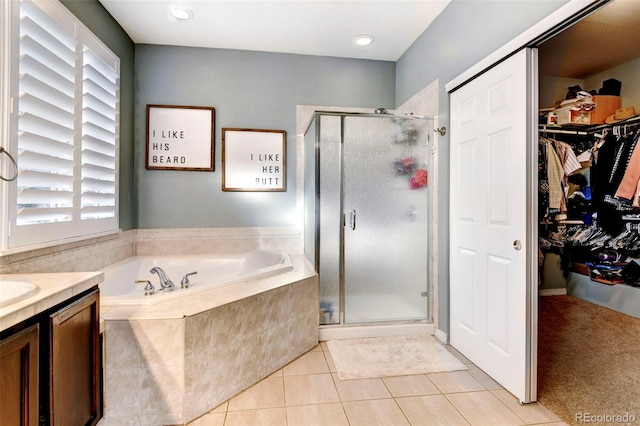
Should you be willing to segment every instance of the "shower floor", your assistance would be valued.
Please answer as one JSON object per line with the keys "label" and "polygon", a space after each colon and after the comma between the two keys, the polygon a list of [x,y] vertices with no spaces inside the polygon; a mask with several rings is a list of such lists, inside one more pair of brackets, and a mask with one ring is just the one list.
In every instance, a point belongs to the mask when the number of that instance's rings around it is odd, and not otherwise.
{"label": "shower floor", "polygon": [[427,298],[418,296],[409,302],[405,296],[390,294],[381,294],[369,294],[359,295],[351,299],[347,298],[345,301],[345,323],[357,323],[381,321],[418,320],[427,320]]}

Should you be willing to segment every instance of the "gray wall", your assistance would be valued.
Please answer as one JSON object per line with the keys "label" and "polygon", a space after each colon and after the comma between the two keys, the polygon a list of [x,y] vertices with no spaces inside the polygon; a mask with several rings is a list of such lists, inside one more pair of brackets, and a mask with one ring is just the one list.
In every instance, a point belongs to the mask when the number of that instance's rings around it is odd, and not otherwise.
{"label": "gray wall", "polygon": [[119,220],[120,228],[125,230],[137,228],[137,220],[134,202],[133,155],[134,143],[133,137],[134,119],[133,111],[134,89],[135,45],[126,33],[97,0],[62,0],[63,4],[75,15],[104,43],[121,59],[121,76],[120,86],[121,94],[120,117],[120,147],[119,188],[120,192],[119,203]]}
{"label": "gray wall", "polygon": [[[440,83],[439,108],[440,125],[449,128],[449,98],[444,86],[448,82],[568,2],[567,0],[525,1],[453,0],[448,6],[397,62],[396,71],[396,105],[400,105],[425,86],[438,79]],[[449,279],[448,275],[449,263],[448,207],[449,199],[449,142],[447,134],[441,141],[438,152],[439,176],[439,185],[437,189],[439,200],[439,239],[438,243],[439,251],[438,265],[439,273],[439,328],[445,331],[449,331]]]}
{"label": "gray wall", "polygon": [[[447,127],[449,103],[444,84],[563,5],[567,0],[528,1],[454,0],[396,63],[228,50],[137,45],[133,54],[133,43],[96,0],[63,0],[64,4],[122,58],[122,109],[120,187],[120,220],[122,228],[158,228],[292,225],[295,220],[295,106],[299,104],[394,108],[436,79],[440,81],[440,124]],[[146,104],[202,105],[216,107],[215,172],[149,171],[144,169]],[[220,138],[222,127],[274,128],[286,130],[288,148],[287,193],[230,193],[221,191]],[[448,137],[444,136],[439,150],[440,184],[437,189],[440,199],[440,310],[439,321],[441,329],[448,331]]]}
{"label": "gray wall", "polygon": [[[135,142],[135,186],[138,191],[137,199],[139,228],[224,227],[283,226],[299,225],[303,216],[296,211],[296,104],[362,107],[393,107],[395,100],[395,62],[386,62],[232,50],[145,45],[136,45]],[[146,104],[212,106],[216,109],[215,128],[215,172],[145,170]],[[287,134],[287,192],[222,192],[221,187],[221,129],[225,127],[286,130]]]}

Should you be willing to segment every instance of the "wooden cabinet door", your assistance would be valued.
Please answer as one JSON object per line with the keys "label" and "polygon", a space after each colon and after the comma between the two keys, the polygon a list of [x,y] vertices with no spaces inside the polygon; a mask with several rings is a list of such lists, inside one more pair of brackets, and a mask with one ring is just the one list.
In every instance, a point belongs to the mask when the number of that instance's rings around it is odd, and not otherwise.
{"label": "wooden cabinet door", "polygon": [[97,290],[51,315],[50,400],[51,426],[82,425],[92,425],[97,423],[101,416],[101,379],[100,375],[101,357],[99,341],[99,292]]}
{"label": "wooden cabinet door", "polygon": [[39,399],[38,394],[38,368],[39,326],[36,324],[1,341],[0,346],[0,425],[37,426],[38,422]]}

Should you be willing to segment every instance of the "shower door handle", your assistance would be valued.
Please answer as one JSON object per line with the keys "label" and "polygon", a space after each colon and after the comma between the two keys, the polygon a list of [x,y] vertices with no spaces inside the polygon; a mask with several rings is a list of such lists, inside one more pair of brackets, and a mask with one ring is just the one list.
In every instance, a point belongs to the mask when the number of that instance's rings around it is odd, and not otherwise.
{"label": "shower door handle", "polygon": [[350,230],[355,230],[356,228],[356,211],[353,209],[352,208],[349,212],[349,227],[352,229]]}

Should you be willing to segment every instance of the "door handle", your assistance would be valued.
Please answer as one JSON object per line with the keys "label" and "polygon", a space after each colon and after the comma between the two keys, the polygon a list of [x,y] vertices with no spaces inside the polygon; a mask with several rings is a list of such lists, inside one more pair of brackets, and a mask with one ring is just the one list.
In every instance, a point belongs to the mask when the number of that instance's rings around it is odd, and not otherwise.
{"label": "door handle", "polygon": [[349,212],[349,227],[352,229],[350,230],[355,230],[356,228],[356,211],[353,209],[352,208]]}
{"label": "door handle", "polygon": [[513,244],[514,249],[518,251],[521,250],[522,246],[522,244],[520,240],[515,240]]}

